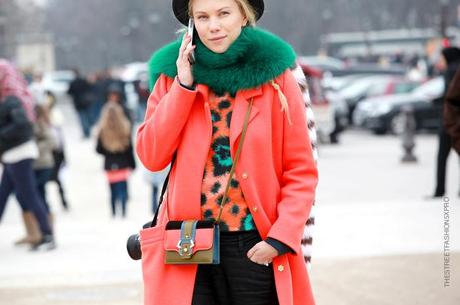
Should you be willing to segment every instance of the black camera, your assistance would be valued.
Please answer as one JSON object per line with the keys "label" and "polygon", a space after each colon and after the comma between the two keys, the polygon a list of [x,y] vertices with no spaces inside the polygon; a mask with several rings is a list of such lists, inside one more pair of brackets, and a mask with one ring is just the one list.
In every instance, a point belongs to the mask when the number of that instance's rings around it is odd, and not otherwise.
{"label": "black camera", "polygon": [[129,237],[127,241],[127,250],[130,257],[134,260],[139,260],[142,258],[142,254],[140,244],[140,238],[139,234],[134,234]]}
{"label": "black camera", "polygon": [[[139,234],[133,234],[128,238],[127,243],[127,251],[131,259],[135,260],[139,260],[142,258],[142,254],[140,242],[140,238]],[[145,229],[151,227],[152,223],[153,222],[148,222],[142,227]]]}

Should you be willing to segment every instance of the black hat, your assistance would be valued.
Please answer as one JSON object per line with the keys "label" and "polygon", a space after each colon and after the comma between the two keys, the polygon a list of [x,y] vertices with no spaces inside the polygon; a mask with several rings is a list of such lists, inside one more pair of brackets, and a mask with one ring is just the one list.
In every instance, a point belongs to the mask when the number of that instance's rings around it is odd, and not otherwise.
{"label": "black hat", "polygon": [[[188,13],[188,8],[189,0],[173,0],[172,3],[173,10],[176,17],[182,24],[187,25],[188,25],[189,16]],[[264,10],[264,1],[262,0],[248,0],[248,1],[254,9],[256,13],[256,18],[258,21],[263,14]]]}
{"label": "black hat", "polygon": [[107,92],[110,93],[114,93],[123,94],[123,89],[120,84],[115,83],[111,83],[107,88]]}
{"label": "black hat", "polygon": [[442,50],[442,53],[448,64],[455,62],[460,60],[460,49],[456,47],[447,47]]}

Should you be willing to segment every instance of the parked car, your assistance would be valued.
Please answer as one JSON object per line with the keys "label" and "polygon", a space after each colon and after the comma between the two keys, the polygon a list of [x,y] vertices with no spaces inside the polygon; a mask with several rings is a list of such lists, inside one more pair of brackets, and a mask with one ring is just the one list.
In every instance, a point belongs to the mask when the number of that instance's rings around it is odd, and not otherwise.
{"label": "parked car", "polygon": [[346,66],[345,62],[339,59],[331,57],[325,56],[302,56],[298,58],[299,65],[302,65],[317,69],[323,72],[329,72],[333,74],[335,71],[339,71],[344,70]]}
{"label": "parked car", "polygon": [[389,75],[373,75],[354,80],[349,86],[347,86],[338,92],[347,102],[349,114],[349,120],[352,121],[353,113],[357,105],[363,100],[367,98],[394,94],[399,93],[406,93],[415,89],[420,83],[419,81],[411,81],[401,77]]}
{"label": "parked car", "polygon": [[135,89],[135,82],[148,77],[148,64],[145,62],[133,62],[120,67],[118,73],[119,77],[124,83],[127,101],[126,100],[126,105],[134,117],[137,114],[139,105],[138,96]]}
{"label": "parked car", "polygon": [[348,124],[348,108],[343,98],[332,92],[326,92],[322,86],[323,75],[321,70],[299,63],[307,79],[312,106],[315,116],[316,124],[320,139],[323,142],[338,143],[338,138],[340,133],[345,130]]}
{"label": "parked car", "polygon": [[41,85],[44,91],[48,91],[52,93],[58,100],[61,98],[65,97],[71,82],[75,79],[75,73],[70,70],[59,70],[45,73],[42,78]]}
{"label": "parked car", "polygon": [[356,109],[354,115],[354,121],[360,125],[372,131],[377,134],[385,134],[388,132],[395,134],[400,134],[404,129],[404,118],[401,113],[402,107],[410,106],[414,111],[417,130],[426,129],[435,129],[439,128],[441,122],[440,118],[442,113],[442,103],[438,103],[442,96],[444,88],[444,81],[442,77],[437,77],[421,85],[411,93],[369,98],[359,104]]}
{"label": "parked car", "polygon": [[340,91],[346,87],[349,86],[359,79],[367,77],[372,76],[372,74],[351,74],[353,75],[349,75],[337,77],[327,77],[323,79],[323,86],[326,90],[331,91],[337,92]]}
{"label": "parked car", "polygon": [[396,64],[388,65],[383,66],[375,63],[357,63],[346,66],[344,69],[334,71],[336,72],[331,72],[334,76],[339,77],[337,76],[357,75],[361,74],[386,75],[403,76],[407,74],[407,67],[400,65],[394,65]]}
{"label": "parked car", "polygon": [[331,77],[339,77],[351,75],[370,74],[377,75],[375,74],[395,75],[404,76],[407,72],[407,67],[395,64],[387,65],[383,65],[376,63],[350,63],[337,58],[326,56],[302,56],[298,58],[299,63],[310,66],[310,67],[319,69],[324,72],[324,77],[327,79]]}

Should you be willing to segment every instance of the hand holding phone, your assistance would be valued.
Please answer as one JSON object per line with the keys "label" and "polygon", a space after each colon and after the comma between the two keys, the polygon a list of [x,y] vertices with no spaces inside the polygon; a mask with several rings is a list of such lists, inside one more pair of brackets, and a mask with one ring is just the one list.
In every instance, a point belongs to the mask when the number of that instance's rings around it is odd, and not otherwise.
{"label": "hand holding phone", "polygon": [[191,21],[187,33],[183,36],[181,45],[179,51],[178,58],[176,62],[177,68],[177,75],[179,82],[183,85],[190,87],[193,85],[194,81],[192,70],[192,65],[195,61],[195,58],[192,53],[196,46],[193,43],[193,21]]}
{"label": "hand holding phone", "polygon": [[[190,38],[189,46],[192,46],[194,41],[194,23],[193,18],[189,18],[188,28],[187,31]],[[188,59],[191,65],[193,65],[195,62],[195,55],[193,49],[189,54]]]}

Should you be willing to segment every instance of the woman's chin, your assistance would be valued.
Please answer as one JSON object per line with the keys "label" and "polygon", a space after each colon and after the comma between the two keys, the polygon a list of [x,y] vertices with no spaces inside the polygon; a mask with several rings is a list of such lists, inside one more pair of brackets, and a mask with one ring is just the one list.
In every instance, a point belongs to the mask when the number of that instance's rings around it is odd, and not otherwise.
{"label": "woman's chin", "polygon": [[215,53],[223,53],[228,50],[228,48],[229,46],[221,44],[212,44],[207,46],[208,49]]}

